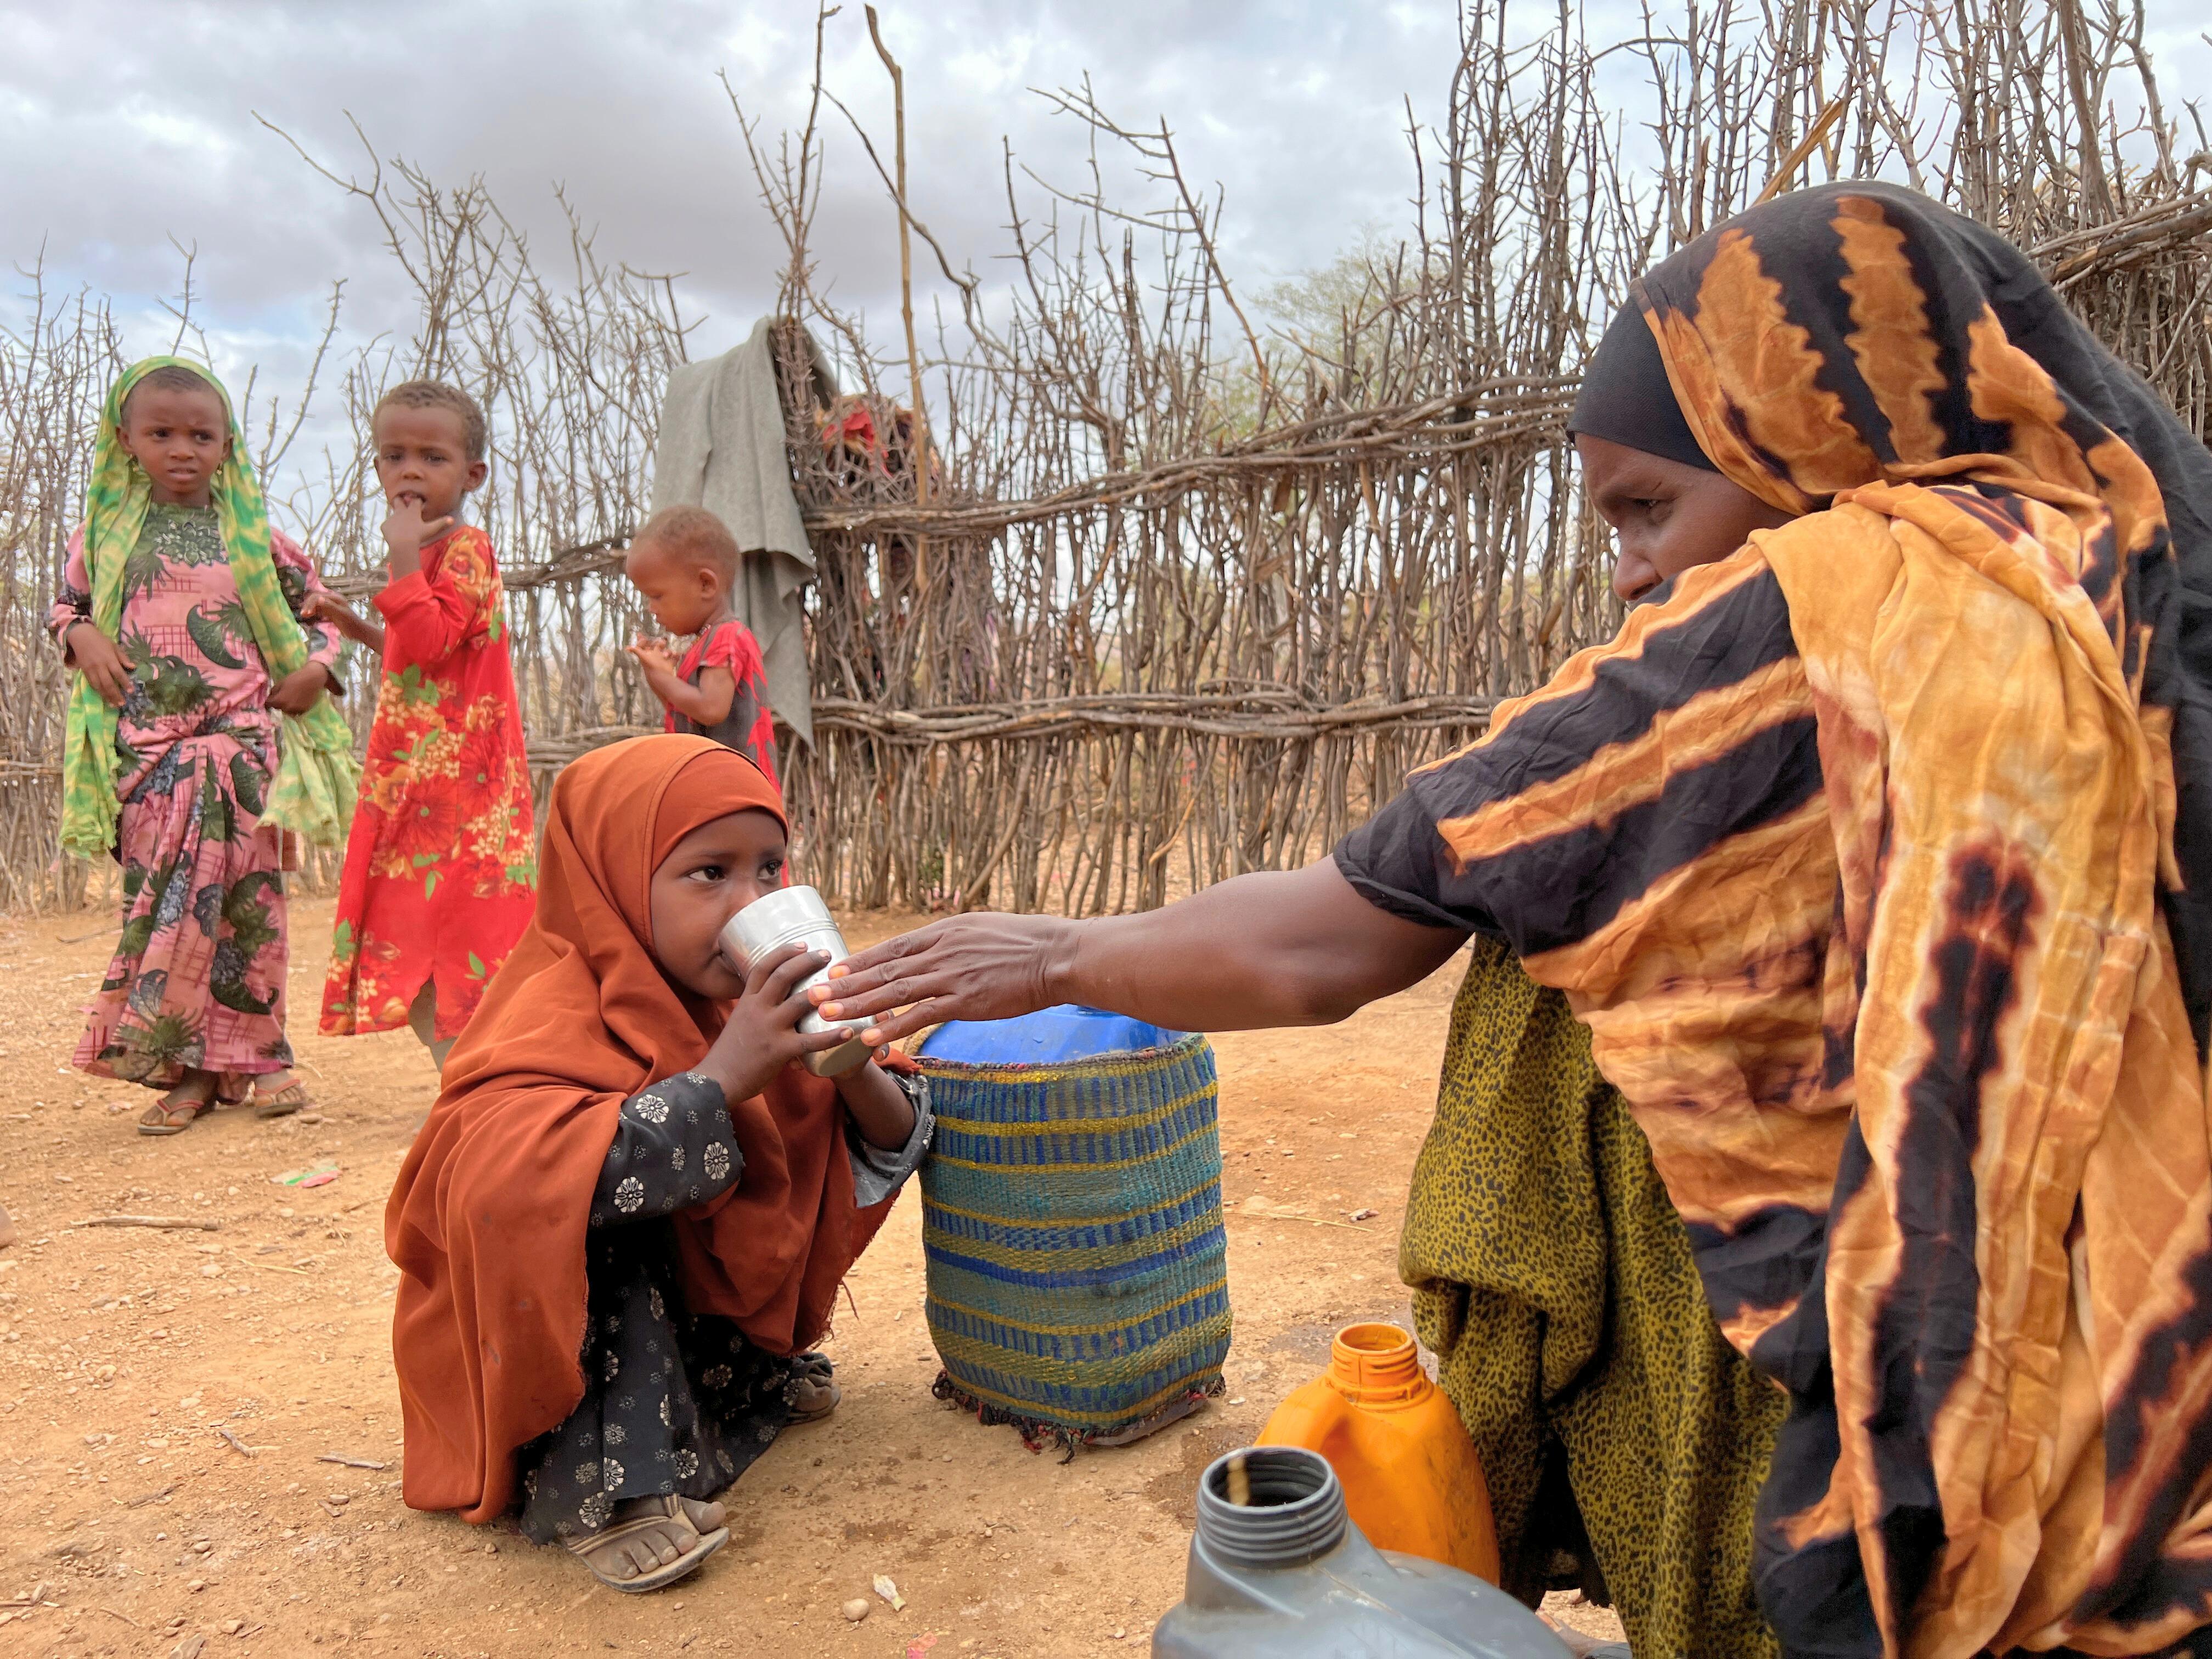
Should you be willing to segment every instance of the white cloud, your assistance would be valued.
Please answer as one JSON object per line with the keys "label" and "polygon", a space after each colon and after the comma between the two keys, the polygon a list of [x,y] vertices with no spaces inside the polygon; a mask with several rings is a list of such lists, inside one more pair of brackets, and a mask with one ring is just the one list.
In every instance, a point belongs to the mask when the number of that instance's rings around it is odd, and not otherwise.
{"label": "white cloud", "polygon": [[[696,349],[718,349],[770,303],[783,250],[757,201],[735,118],[715,72],[726,70],[765,138],[803,116],[814,28],[803,0],[178,0],[155,8],[139,0],[0,0],[0,217],[10,259],[45,257],[53,278],[114,293],[130,310],[155,316],[179,274],[170,238],[199,251],[196,277],[209,321],[225,340],[295,355],[315,337],[329,282],[347,276],[349,322],[362,331],[405,322],[404,298],[370,216],[253,120],[263,114],[343,173],[366,166],[347,119],[443,181],[479,175],[540,245],[563,233],[550,187],[561,182],[609,255],[641,269],[680,272],[691,307],[712,313]],[[906,67],[914,205],[956,257],[991,275],[1005,244],[1001,139],[1042,176],[1079,182],[1087,134],[1028,90],[1092,83],[1102,105],[1133,125],[1171,124],[1194,185],[1224,191],[1224,258],[1248,292],[1331,258],[1369,227],[1409,223],[1406,98],[1423,120],[1440,109],[1456,52],[1449,6],[1310,0],[940,0],[927,6],[889,0],[884,33]],[[840,297],[887,325],[896,313],[896,219],[840,115],[824,109],[830,161],[815,248]],[[830,80],[886,146],[889,92],[856,3],[828,25]],[[2152,0],[2154,40],[2202,75],[2212,57],[2194,38],[2194,0]],[[1612,14],[1633,16],[1626,0],[1596,0],[1584,20],[1595,37]],[[2190,82],[2179,64],[2168,76],[2168,100]]]}
{"label": "white cloud", "polygon": [[[327,282],[343,274],[365,322],[397,301],[371,219],[253,121],[261,113],[343,172],[366,165],[346,119],[443,180],[483,173],[506,209],[543,236],[558,228],[549,186],[561,181],[609,253],[644,269],[681,270],[694,303],[716,314],[711,335],[734,334],[770,300],[781,250],[759,205],[719,70],[726,70],[765,137],[801,117],[812,42],[811,12],[793,0],[726,8],[693,3],[351,4],[143,5],[82,0],[0,7],[10,48],[0,65],[0,148],[17,161],[0,175],[0,220],[16,261],[45,249],[50,271],[143,305],[174,289],[179,267],[169,238],[198,248],[202,295],[214,320],[283,333],[313,330]],[[1425,95],[1449,55],[1453,21],[1443,7],[1375,14],[1328,4],[954,3],[885,9],[884,33],[906,67],[914,202],[946,245],[981,268],[1002,246],[1001,134],[1046,177],[1078,178],[1085,134],[1026,89],[1075,85],[1090,72],[1103,104],[1140,125],[1164,115],[1177,128],[1197,184],[1224,185],[1231,208],[1225,240],[1255,282],[1328,258],[1359,223],[1398,216],[1407,175],[1396,125],[1404,92]],[[896,218],[840,115],[825,109],[831,164],[816,240],[842,295],[883,313],[896,283]],[[881,141],[889,141],[889,92],[856,5],[830,23],[830,78]]]}

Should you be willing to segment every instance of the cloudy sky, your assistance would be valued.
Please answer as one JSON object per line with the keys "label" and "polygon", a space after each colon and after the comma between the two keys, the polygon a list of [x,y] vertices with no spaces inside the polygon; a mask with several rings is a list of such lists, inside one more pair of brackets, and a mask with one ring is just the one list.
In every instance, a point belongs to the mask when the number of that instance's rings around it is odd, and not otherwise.
{"label": "cloudy sky", "polygon": [[[451,181],[481,173],[507,211],[550,229],[556,181],[598,230],[601,251],[644,270],[684,272],[691,306],[712,315],[701,349],[739,334],[770,301],[781,248],[758,204],[722,71],[768,135],[799,118],[813,41],[805,0],[509,1],[191,4],[0,3],[7,45],[0,65],[0,234],[17,264],[44,253],[49,272],[147,310],[179,277],[172,239],[198,249],[198,284],[222,339],[242,349],[311,336],[329,280],[345,274],[357,322],[373,322],[388,289],[373,220],[255,121],[264,116],[342,172],[364,167],[349,112],[380,147]],[[1256,283],[1328,259],[1366,224],[1402,222],[1410,176],[1401,131],[1406,94],[1434,102],[1453,57],[1454,19],[1445,5],[1090,3],[887,0],[887,40],[906,64],[915,209],[951,248],[981,265],[1001,245],[1000,137],[1042,173],[1075,181],[1080,131],[1027,90],[1075,85],[1090,72],[1102,102],[1133,123],[1168,116],[1200,180],[1227,189],[1237,266]],[[843,123],[830,111],[830,192],[817,226],[823,264],[846,299],[877,305],[896,291],[896,217]],[[889,135],[887,83],[856,3],[829,23],[828,80],[881,137]]]}
{"label": "cloudy sky", "polygon": [[[179,276],[174,242],[198,247],[201,302],[228,370],[257,359],[280,381],[318,329],[327,283],[345,276],[355,337],[405,319],[372,219],[255,120],[264,116],[341,172],[364,166],[349,113],[380,148],[449,181],[482,173],[507,211],[542,232],[554,228],[556,181],[598,231],[600,252],[641,269],[681,272],[690,307],[709,316],[694,355],[733,342],[770,301],[780,247],[757,202],[721,71],[769,135],[799,117],[812,42],[807,0],[292,0],[0,2],[0,240],[18,265],[43,257],[51,280],[111,294],[134,317],[133,349],[167,346],[156,306]],[[906,65],[915,207],[951,249],[982,268],[1003,245],[1000,137],[1042,175],[1078,180],[1084,135],[1030,92],[1092,80],[1101,104],[1133,124],[1167,118],[1196,181],[1226,191],[1226,263],[1248,291],[1327,261],[1370,228],[1403,227],[1412,178],[1403,132],[1407,98],[1424,121],[1441,106],[1455,55],[1453,10],[1440,0],[1218,0],[1204,6],[1160,0],[884,0],[885,33]],[[841,300],[866,307],[884,338],[895,325],[896,226],[892,211],[834,112],[830,186],[816,240]],[[886,86],[855,0],[828,24],[828,79],[879,136],[889,134]],[[2212,77],[2212,52],[2196,34],[2199,0],[2150,0],[2153,37],[2170,90]],[[1605,11],[1635,16],[1631,0],[1591,0],[1585,15],[1601,40]]]}

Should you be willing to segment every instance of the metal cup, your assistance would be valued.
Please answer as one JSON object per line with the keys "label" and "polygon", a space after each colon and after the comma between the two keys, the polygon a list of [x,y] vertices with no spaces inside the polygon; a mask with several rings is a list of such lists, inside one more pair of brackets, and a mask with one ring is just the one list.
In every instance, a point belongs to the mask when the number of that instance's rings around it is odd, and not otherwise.
{"label": "metal cup", "polygon": [[[837,926],[818,892],[810,886],[793,886],[765,895],[732,916],[717,941],[723,954],[739,975],[750,975],[751,963],[795,943],[809,951],[827,951],[831,960],[803,981],[793,994],[803,997],[808,989],[828,980],[828,969],[850,954]],[[871,1049],[859,1036],[871,1022],[866,1018],[829,1022],[810,1003],[797,1028],[810,1034],[836,1029],[851,1032],[853,1040],[830,1050],[807,1054],[804,1064],[817,1075],[836,1078],[856,1068],[870,1058]]]}

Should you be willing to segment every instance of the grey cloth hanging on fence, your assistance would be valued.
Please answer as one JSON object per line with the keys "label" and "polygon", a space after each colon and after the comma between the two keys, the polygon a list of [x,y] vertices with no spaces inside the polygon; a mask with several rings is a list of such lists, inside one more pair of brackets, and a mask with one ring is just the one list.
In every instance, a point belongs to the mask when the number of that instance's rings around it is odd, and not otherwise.
{"label": "grey cloth hanging on fence", "polygon": [[[792,486],[772,340],[773,319],[762,319],[744,343],[714,359],[679,366],[671,374],[656,445],[653,506],[700,505],[719,516],[744,551],[740,577],[732,598],[734,611],[759,640],[765,663],[767,698],[773,711],[805,744],[812,745],[811,684],[804,635],[802,589],[814,578],[815,562]],[[835,382],[818,349],[809,337],[805,343],[817,378],[831,391]]]}

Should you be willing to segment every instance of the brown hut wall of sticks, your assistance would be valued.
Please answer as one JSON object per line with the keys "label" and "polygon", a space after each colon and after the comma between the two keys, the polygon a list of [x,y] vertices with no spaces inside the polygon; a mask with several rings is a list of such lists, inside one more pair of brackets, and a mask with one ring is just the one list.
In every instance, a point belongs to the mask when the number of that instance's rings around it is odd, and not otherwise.
{"label": "brown hut wall of sticks", "polygon": [[[1561,425],[1579,365],[1637,269],[1774,187],[1876,173],[1926,189],[2030,247],[2082,315],[2203,433],[2212,392],[2212,144],[2161,96],[2134,4],[1784,3],[1651,16],[1641,39],[1616,46],[1534,7],[1474,6],[1438,119],[1408,131],[1416,213],[1401,243],[1370,245],[1285,301],[1239,290],[1219,258],[1219,210],[1189,180],[1170,132],[1119,125],[1083,89],[1056,94],[1102,162],[1080,189],[1005,168],[1011,252],[987,287],[927,233],[925,183],[907,212],[903,133],[866,145],[933,323],[884,347],[824,299],[807,240],[837,103],[818,74],[811,117],[778,148],[745,129],[761,194],[790,254],[776,311],[811,330],[888,442],[879,455],[823,443],[795,330],[783,338],[793,475],[821,571],[809,608],[817,745],[787,765],[804,870],[843,903],[1109,911],[1158,903],[1171,891],[1316,856],[1415,765],[1480,732],[1493,700],[1528,689],[1616,624],[1607,539],[1580,503]],[[585,232],[541,256],[477,184],[449,190],[363,143],[365,173],[323,169],[376,219],[422,302],[412,339],[319,360],[319,379],[280,404],[264,397],[250,424],[283,516],[347,592],[373,592],[379,547],[360,454],[335,454],[312,473],[289,457],[307,401],[333,395],[358,428],[383,384],[416,372],[457,378],[488,404],[495,438],[484,518],[505,558],[518,681],[540,782],[588,745],[658,724],[659,709],[620,653],[642,620],[617,567],[642,506],[661,387],[696,334],[674,283],[604,260]],[[124,350],[100,302],[43,294],[0,356],[0,907],[79,902],[86,876],[53,851],[62,678],[41,623],[80,497],[94,413]],[[1096,181],[1118,168],[1138,183],[1110,201]]]}

